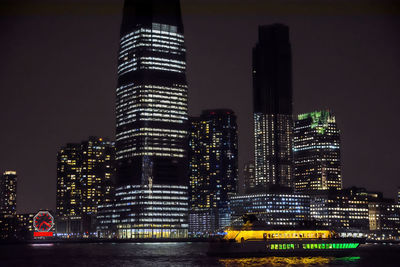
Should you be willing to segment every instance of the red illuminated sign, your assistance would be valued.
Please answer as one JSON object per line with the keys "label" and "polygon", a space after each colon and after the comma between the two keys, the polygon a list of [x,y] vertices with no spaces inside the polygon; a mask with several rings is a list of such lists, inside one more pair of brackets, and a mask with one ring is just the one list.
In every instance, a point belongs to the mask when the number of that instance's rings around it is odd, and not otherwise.
{"label": "red illuminated sign", "polygon": [[53,232],[34,232],[34,237],[51,237],[53,236]]}
{"label": "red illuminated sign", "polygon": [[52,215],[47,211],[40,211],[34,216],[33,221],[33,225],[35,229],[34,236],[35,237],[46,237],[53,236],[53,232],[50,232],[50,231],[54,225],[54,219]]}

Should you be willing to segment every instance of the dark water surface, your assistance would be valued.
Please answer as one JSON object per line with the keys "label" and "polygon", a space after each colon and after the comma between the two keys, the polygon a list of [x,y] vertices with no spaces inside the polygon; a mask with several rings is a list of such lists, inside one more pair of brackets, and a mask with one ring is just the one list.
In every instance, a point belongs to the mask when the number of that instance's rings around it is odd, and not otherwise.
{"label": "dark water surface", "polygon": [[365,266],[369,267],[400,266],[400,245],[365,245],[357,251],[350,257],[339,258],[329,257],[321,257],[289,258],[277,257],[255,258],[219,258],[206,256],[208,244],[204,243],[100,243],[91,244],[85,243],[79,244],[61,243],[59,244],[24,244],[0,245],[0,266],[91,266],[95,267],[102,266],[151,266],[155,267],[166,266]]}

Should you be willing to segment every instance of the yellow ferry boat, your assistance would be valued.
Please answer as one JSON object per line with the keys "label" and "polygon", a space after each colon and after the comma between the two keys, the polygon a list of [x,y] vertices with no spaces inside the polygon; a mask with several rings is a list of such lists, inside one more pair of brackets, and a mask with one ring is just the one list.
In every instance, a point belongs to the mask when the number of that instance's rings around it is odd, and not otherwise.
{"label": "yellow ferry boat", "polygon": [[332,230],[297,230],[293,229],[285,230],[251,229],[244,227],[242,229],[226,228],[223,238],[210,243],[208,255],[241,256],[320,256],[344,256],[349,254],[359,247],[359,245],[366,240],[353,238],[341,238]]}

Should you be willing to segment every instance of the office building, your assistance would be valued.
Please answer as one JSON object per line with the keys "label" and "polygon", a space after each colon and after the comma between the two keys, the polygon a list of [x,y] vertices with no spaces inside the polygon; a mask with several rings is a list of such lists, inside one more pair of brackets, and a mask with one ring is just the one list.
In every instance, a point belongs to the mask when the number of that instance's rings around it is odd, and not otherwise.
{"label": "office building", "polygon": [[36,214],[30,213],[26,213],[28,214],[17,214],[16,217],[16,235],[18,239],[23,240],[29,240],[33,239],[34,226],[33,225],[33,219]]}
{"label": "office building", "polygon": [[292,186],[292,133],[293,129],[292,110],[292,66],[291,45],[289,39],[289,28],[281,23],[259,27],[259,38],[257,43],[253,50],[253,90],[255,162],[255,173],[256,187],[261,186],[267,188],[271,185]]}
{"label": "office building", "polygon": [[379,239],[392,239],[395,237],[400,238],[400,205],[396,203],[393,199],[377,198],[379,199],[371,199],[368,204],[369,212],[369,223],[371,234],[374,238]]}
{"label": "office building", "polygon": [[16,214],[16,210],[17,200],[16,202],[17,194],[17,173],[14,171],[5,171],[0,177],[0,214],[4,215],[5,216],[15,216]]}
{"label": "office building", "polygon": [[115,168],[115,151],[114,144],[102,138],[93,137],[89,137],[89,139],[80,143],[70,143],[60,149],[57,156],[57,183],[56,208],[58,216],[80,216],[86,214],[96,214],[98,205],[112,201],[113,179]]}
{"label": "office building", "polygon": [[302,225],[306,221],[310,220],[310,197],[306,194],[286,192],[278,192],[259,193],[255,193],[233,196],[230,199],[230,208],[232,213],[231,217],[232,221],[232,225],[240,226],[243,224],[242,215],[249,214],[255,215],[258,220],[263,224],[271,226],[288,227],[294,227]]}
{"label": "office building", "polygon": [[[188,226],[188,163],[187,152],[188,142],[187,138],[188,130],[186,68],[186,50],[184,44],[184,33],[179,0],[125,0],[120,36],[120,43],[118,59],[118,83],[116,91],[116,177],[117,185],[114,204],[104,206],[98,217],[100,235],[107,235],[111,231],[119,238],[187,238]],[[111,224],[107,224],[109,213],[113,213]]]}
{"label": "office building", "polygon": [[209,232],[213,232],[225,226],[229,223],[228,199],[230,195],[237,192],[238,178],[238,142],[236,116],[232,110],[226,109],[204,110],[200,117],[192,118],[189,131],[190,187],[190,216],[193,220],[190,226],[194,225],[202,218],[213,218],[217,221],[213,223],[204,222],[205,225],[214,225],[215,229],[209,229]]}
{"label": "office building", "polygon": [[298,115],[294,128],[294,144],[293,148],[294,158],[294,164],[295,188],[297,191],[308,190],[314,190],[341,189],[342,185],[340,151],[340,132],[337,125],[335,116],[328,110],[322,110]]}
{"label": "office building", "polygon": [[369,196],[365,192],[352,189],[348,189],[344,190],[317,190],[310,192],[310,213],[313,220],[317,221],[320,226],[331,227],[337,231],[343,233],[356,233],[361,232],[366,233],[369,229],[369,209],[368,211]]}

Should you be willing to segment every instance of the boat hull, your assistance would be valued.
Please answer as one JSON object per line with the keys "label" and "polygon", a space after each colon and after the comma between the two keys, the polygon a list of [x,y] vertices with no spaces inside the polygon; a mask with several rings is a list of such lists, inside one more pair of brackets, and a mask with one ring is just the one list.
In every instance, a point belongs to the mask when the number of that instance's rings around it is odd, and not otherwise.
{"label": "boat hull", "polygon": [[309,240],[305,241],[299,240],[293,240],[265,241],[263,240],[239,242],[220,241],[209,243],[209,249],[207,254],[211,256],[236,257],[266,257],[271,256],[294,257],[324,256],[331,257],[342,257],[351,255],[363,241],[358,239],[336,239],[334,240]]}

